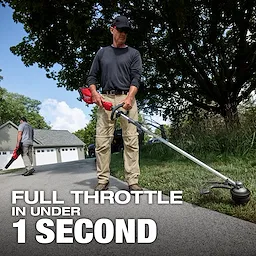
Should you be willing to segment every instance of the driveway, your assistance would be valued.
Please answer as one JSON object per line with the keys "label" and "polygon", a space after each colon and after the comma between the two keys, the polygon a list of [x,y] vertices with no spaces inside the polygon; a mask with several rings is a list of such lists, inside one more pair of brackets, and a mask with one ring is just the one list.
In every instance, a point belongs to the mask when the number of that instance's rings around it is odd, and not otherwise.
{"label": "driveway", "polygon": [[[134,255],[178,255],[250,256],[256,256],[256,228],[255,224],[186,203],[176,205],[168,203],[169,198],[165,196],[161,197],[153,196],[153,204],[149,202],[149,193],[135,197],[141,202],[136,205],[134,195],[128,204],[121,204],[127,197],[127,185],[118,179],[111,177],[108,194],[110,198],[117,190],[121,197],[112,204],[105,195],[102,200],[106,199],[104,204],[97,204],[94,200],[101,200],[102,196],[91,199],[87,202],[88,194],[93,196],[93,189],[97,182],[94,158],[85,160],[38,167],[33,175],[26,177],[22,176],[20,171],[0,175],[0,185],[1,189],[0,198],[1,205],[0,210],[0,255],[24,255],[28,256],[41,255],[62,255],[107,255],[111,256]],[[126,239],[120,233],[125,223],[129,223]],[[42,201],[37,202],[37,197]]]}

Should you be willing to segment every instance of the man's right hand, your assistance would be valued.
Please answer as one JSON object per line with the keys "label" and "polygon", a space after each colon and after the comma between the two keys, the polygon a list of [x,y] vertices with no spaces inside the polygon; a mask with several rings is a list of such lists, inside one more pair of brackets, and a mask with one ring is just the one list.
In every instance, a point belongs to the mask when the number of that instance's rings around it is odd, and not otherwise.
{"label": "man's right hand", "polygon": [[90,84],[90,88],[89,86],[91,92],[92,98],[93,103],[96,103],[98,106],[103,107],[102,102],[103,100],[104,102],[104,100],[100,93],[97,92],[96,87],[93,83],[91,86]]}
{"label": "man's right hand", "polygon": [[104,100],[100,93],[99,94],[96,90],[96,92],[92,93],[92,100],[94,104],[95,102],[98,106],[103,107],[102,102]]}

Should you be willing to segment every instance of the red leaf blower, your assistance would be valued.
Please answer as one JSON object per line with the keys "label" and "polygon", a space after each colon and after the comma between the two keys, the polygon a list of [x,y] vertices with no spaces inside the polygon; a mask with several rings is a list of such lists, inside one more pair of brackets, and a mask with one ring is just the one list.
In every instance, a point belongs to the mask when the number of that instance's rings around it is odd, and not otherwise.
{"label": "red leaf blower", "polygon": [[22,148],[21,143],[19,146],[14,149],[12,157],[5,167],[5,169],[9,168],[10,165],[18,158],[21,153],[22,155]]}
{"label": "red leaf blower", "polygon": [[[80,95],[80,99],[79,97],[78,100],[82,101],[82,100],[88,104],[93,104],[91,92],[89,88],[79,88],[78,91]],[[109,111],[111,111],[113,106],[111,102],[107,102],[103,101],[102,104],[104,108],[105,109]]]}

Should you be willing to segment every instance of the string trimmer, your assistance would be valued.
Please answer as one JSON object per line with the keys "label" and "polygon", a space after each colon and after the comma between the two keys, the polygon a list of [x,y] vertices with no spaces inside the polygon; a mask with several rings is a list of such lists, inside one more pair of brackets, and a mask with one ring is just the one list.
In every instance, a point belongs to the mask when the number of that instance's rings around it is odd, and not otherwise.
{"label": "string trimmer", "polygon": [[[139,129],[144,132],[152,136],[169,147],[173,149],[187,158],[191,160],[205,169],[216,175],[224,180],[224,182],[212,182],[210,188],[201,190],[201,194],[206,194],[210,193],[210,189],[217,188],[221,188],[230,189],[231,196],[233,200],[236,204],[243,204],[247,203],[250,199],[250,191],[244,186],[242,182],[238,181],[234,181],[204,163],[168,141],[152,132],[139,123],[139,122],[132,119],[128,116],[128,112],[125,113],[119,109],[123,107],[123,103],[113,107],[111,102],[103,102],[103,106],[107,111],[112,111],[111,116],[111,120],[115,120],[116,118],[121,117],[125,119],[130,123],[134,125]],[[79,100],[84,101],[89,104],[92,104],[91,93],[89,88],[79,88],[80,98]]]}

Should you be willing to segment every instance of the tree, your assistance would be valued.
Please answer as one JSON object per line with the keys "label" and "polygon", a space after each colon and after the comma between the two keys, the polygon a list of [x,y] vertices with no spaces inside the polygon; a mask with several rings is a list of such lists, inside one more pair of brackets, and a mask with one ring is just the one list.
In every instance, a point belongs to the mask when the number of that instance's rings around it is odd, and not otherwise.
{"label": "tree", "polygon": [[[3,78],[0,74],[0,81],[4,79]],[[2,70],[3,69],[0,69],[0,73]]]}
{"label": "tree", "polygon": [[91,118],[89,122],[85,128],[79,130],[73,133],[79,138],[85,143],[87,147],[91,144],[94,144],[95,142],[96,127],[97,117],[97,106],[96,106],[92,109],[92,113],[90,115]]}
{"label": "tree", "polygon": [[97,118],[97,112],[98,106],[96,106],[92,109],[92,113],[90,114],[91,118],[89,123],[88,124],[85,129],[85,143],[88,145],[95,143],[96,128]]}
{"label": "tree", "polygon": [[[141,105],[153,111],[161,110],[164,116],[174,117],[175,114],[192,107],[192,112],[199,108],[223,115],[228,128],[239,124],[237,109],[239,103],[248,98],[251,92],[255,90],[256,50],[256,0],[230,0],[226,1],[216,0],[200,0],[196,1],[186,0],[167,0],[163,1],[143,0],[120,1],[45,0],[41,1],[25,0],[7,0],[2,2],[8,3],[14,10],[14,21],[23,23],[28,34],[19,45],[11,47],[12,52],[21,57],[26,66],[36,63],[47,71],[47,76],[58,80],[58,86],[64,86],[71,90],[83,85],[94,54],[100,47],[110,43],[110,37],[107,27],[116,13],[126,14],[131,18],[135,30],[131,34],[129,44],[139,49],[142,55],[144,64],[144,86],[141,98]],[[58,73],[51,70],[55,63],[61,64],[61,69]]]}
{"label": "tree", "polygon": [[17,124],[19,123],[20,119],[20,117],[25,116],[26,116],[29,122],[34,128],[43,129],[50,129],[50,126],[48,126],[43,117],[39,114],[39,110],[40,110],[39,106],[41,103],[40,101],[31,99],[23,95],[8,92],[7,90],[1,87],[0,88],[0,124],[2,124],[10,120],[11,121]]}
{"label": "tree", "polygon": [[153,2],[140,13],[140,18],[145,20],[144,24],[152,24],[150,29],[144,28],[147,34],[144,41],[147,49],[145,49],[147,76],[148,105],[152,108],[164,108],[165,115],[179,111],[182,105],[186,109],[191,106],[204,109],[211,112],[222,114],[229,128],[239,123],[237,108],[238,104],[248,97],[255,88],[255,68],[256,64],[254,56],[256,52],[255,33],[255,1],[237,1],[231,0],[226,2],[220,1],[163,1]]}

